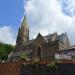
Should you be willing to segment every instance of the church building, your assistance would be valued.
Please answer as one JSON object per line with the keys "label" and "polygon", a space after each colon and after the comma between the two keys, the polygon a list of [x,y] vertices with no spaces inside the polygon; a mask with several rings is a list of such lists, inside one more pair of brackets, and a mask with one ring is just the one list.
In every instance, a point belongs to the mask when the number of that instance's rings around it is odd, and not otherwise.
{"label": "church building", "polygon": [[32,59],[48,60],[54,60],[55,58],[55,52],[58,51],[59,51],[70,48],[71,46],[69,39],[67,35],[67,33],[63,33],[59,35],[58,34],[56,31],[55,33],[44,36],[40,33],[39,33],[35,39],[30,40],[29,37],[29,28],[28,23],[25,15],[24,17],[20,27],[19,27],[16,43],[16,47],[15,51],[10,54],[9,57],[9,58],[14,59],[20,59],[21,55],[21,54],[25,52],[27,56],[27,58]]}

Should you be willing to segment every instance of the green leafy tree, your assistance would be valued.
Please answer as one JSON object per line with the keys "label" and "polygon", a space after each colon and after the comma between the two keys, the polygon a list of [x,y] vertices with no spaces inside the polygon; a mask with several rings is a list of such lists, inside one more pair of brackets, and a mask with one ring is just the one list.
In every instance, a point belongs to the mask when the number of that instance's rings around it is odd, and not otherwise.
{"label": "green leafy tree", "polygon": [[9,53],[13,51],[14,49],[15,51],[15,46],[10,45],[6,44],[0,43],[0,60],[6,60],[8,57]]}

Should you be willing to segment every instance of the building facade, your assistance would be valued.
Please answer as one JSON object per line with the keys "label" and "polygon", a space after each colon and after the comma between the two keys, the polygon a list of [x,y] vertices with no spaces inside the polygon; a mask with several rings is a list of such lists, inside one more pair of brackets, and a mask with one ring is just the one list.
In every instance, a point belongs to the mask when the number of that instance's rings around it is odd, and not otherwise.
{"label": "building facade", "polygon": [[75,61],[75,48],[68,48],[70,49],[66,49],[59,51],[58,50],[55,54],[55,59],[58,60],[73,60],[74,59]]}
{"label": "building facade", "polygon": [[58,49],[60,51],[64,49],[70,48],[71,46],[69,39],[67,35],[67,33],[63,33],[59,35],[58,35],[56,31],[55,33],[44,36],[39,33],[35,39],[29,40],[29,28],[26,17],[25,15],[22,23],[19,29],[16,43],[16,50],[9,55],[9,58],[16,59],[20,59],[21,54],[25,52],[26,52],[27,57],[30,59],[34,59],[47,60],[54,60],[55,58],[55,53]]}

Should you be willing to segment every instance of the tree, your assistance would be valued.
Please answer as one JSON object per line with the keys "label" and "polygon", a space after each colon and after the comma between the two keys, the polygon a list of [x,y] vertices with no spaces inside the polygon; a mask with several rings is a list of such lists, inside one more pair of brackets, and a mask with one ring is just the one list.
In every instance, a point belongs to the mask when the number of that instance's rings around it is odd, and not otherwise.
{"label": "tree", "polygon": [[13,51],[14,49],[15,51],[15,46],[14,46],[7,44],[0,43],[0,59],[2,60],[6,60],[8,57],[9,53]]}

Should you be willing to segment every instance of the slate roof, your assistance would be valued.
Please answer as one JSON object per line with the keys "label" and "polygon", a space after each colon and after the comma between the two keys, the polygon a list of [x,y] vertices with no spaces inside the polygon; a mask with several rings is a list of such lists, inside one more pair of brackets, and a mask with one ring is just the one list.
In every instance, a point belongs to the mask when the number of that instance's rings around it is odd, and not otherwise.
{"label": "slate roof", "polygon": [[44,36],[47,40],[51,40],[55,34],[50,34],[46,36]]}
{"label": "slate roof", "polygon": [[32,52],[32,50],[26,50],[24,51],[12,52],[8,55],[9,59],[11,57],[17,57],[21,56],[21,53],[26,52],[27,55],[30,55]]}
{"label": "slate roof", "polygon": [[28,45],[33,43],[34,41],[34,39],[32,40],[27,41],[24,45]]}
{"label": "slate roof", "polygon": [[[53,38],[55,34],[56,36],[56,40],[61,41],[59,42],[63,42],[63,38],[65,35],[65,33],[63,33],[60,35],[59,35],[56,33],[52,34],[51,34],[44,36],[41,35],[45,40],[47,42]],[[33,43],[35,39],[33,39],[28,41],[23,45],[28,45]]]}

